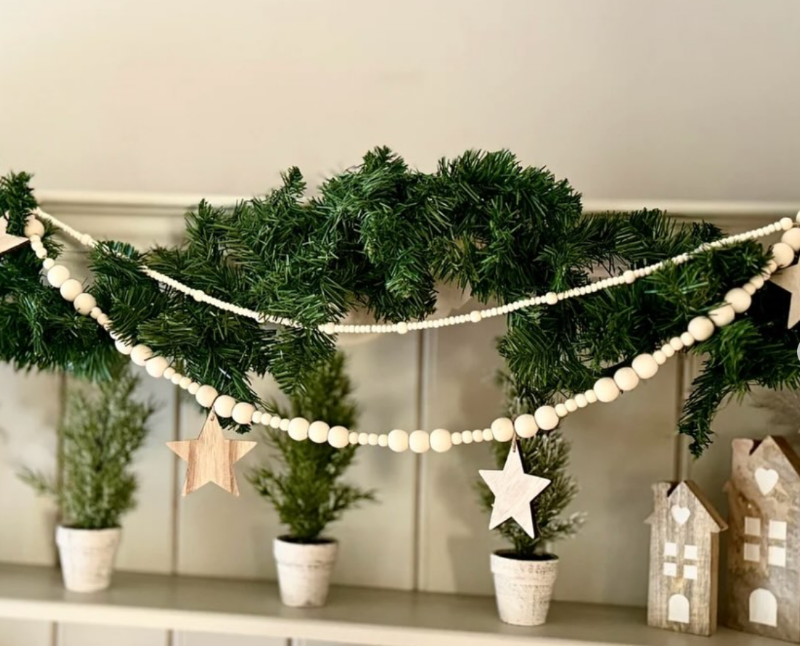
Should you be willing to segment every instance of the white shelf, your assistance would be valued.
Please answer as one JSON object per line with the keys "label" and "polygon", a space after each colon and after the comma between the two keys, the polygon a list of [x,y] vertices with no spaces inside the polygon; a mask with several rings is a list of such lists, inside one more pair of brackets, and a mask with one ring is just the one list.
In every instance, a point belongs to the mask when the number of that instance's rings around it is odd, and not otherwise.
{"label": "white shelf", "polygon": [[377,646],[489,646],[521,643],[530,646],[615,645],[634,646],[779,646],[780,642],[722,629],[713,638],[696,637],[647,628],[644,610],[573,603],[554,603],[548,625],[536,628],[511,627],[498,621],[492,598],[340,587],[333,589],[328,607],[314,610],[289,609],[280,605],[276,585],[271,583],[127,573],[117,573],[110,591],[87,595],[65,592],[58,571],[51,568],[0,564],[0,617],[105,625],[130,626],[246,635],[308,639]]}

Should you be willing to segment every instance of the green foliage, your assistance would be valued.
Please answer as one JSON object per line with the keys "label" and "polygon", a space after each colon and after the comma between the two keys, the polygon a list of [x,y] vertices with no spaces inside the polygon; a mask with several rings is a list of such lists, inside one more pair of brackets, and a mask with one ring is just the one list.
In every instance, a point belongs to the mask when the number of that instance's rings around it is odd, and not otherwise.
{"label": "green foliage", "polygon": [[[341,479],[354,460],[357,446],[349,446],[343,449],[336,449],[327,444],[318,444],[311,441],[298,442],[290,439],[286,433],[269,427],[265,432],[268,444],[278,452],[280,459],[254,470],[248,477],[256,490],[274,506],[282,523],[288,527],[290,537],[301,542],[313,542],[319,539],[329,524],[340,519],[344,512],[364,501],[374,500],[374,493],[343,483]],[[352,386],[346,374],[344,354],[336,353],[332,360],[318,366],[307,378],[306,388],[291,397],[291,414],[281,413],[282,416],[295,417],[299,416],[309,420],[327,420],[331,426],[340,425],[353,430],[357,420],[357,410],[352,397]]]}
{"label": "green foliage", "polygon": [[[175,358],[177,370],[241,401],[258,401],[247,375],[271,373],[286,393],[301,393],[311,371],[335,355],[335,341],[314,327],[324,322],[341,321],[352,309],[365,309],[382,322],[426,318],[435,308],[438,283],[449,282],[468,289],[481,303],[505,303],[532,295],[586,286],[595,268],[615,273],[661,261],[721,237],[719,230],[709,224],[679,224],[656,210],[586,216],[578,192],[543,168],[523,167],[510,152],[469,152],[442,162],[432,174],[416,171],[385,147],[366,154],[362,163],[324,181],[316,195],[307,200],[305,179],[297,168],[288,169],[279,188],[225,210],[203,203],[187,215],[185,244],[140,253],[116,242],[98,246],[92,253],[93,294],[112,319],[115,333],[130,343],[146,343],[160,355]],[[665,268],[631,284],[555,305],[513,312],[498,348],[528,409],[585,390],[642,352],[649,352],[685,330],[690,319],[720,304],[728,290],[749,280],[767,261],[766,253],[753,241],[722,249],[710,249],[691,262]],[[699,454],[712,442],[711,421],[725,397],[745,393],[752,385],[800,387],[800,367],[795,354],[800,332],[784,330],[784,318],[766,305],[783,297],[769,288],[756,295],[754,307],[710,339],[688,350],[710,356],[684,411],[679,430],[692,438],[692,452]],[[0,326],[11,331],[0,339],[0,359],[21,367],[66,368],[97,376],[114,360],[111,341],[91,320],[78,316],[50,289],[39,284],[38,266],[29,249],[21,249],[0,258]],[[304,331],[281,329],[218,310],[150,280],[137,269],[141,262],[211,295],[251,309],[298,320],[312,327]],[[8,178],[0,189],[0,204],[8,207],[17,233],[33,201],[24,174]]]}
{"label": "green foliage", "polygon": [[[540,432],[532,438],[517,440],[524,468],[526,473],[549,479],[551,483],[534,501],[534,517],[537,536],[532,539],[512,518],[495,529],[512,544],[515,555],[525,559],[538,559],[547,558],[553,542],[572,536],[580,530],[585,518],[584,514],[574,513],[565,517],[563,513],[579,492],[575,479],[568,473],[570,445],[557,428],[549,432]],[[505,387],[511,413],[517,415],[528,412],[507,375],[501,375],[500,382]],[[478,486],[481,504],[487,512],[491,513],[494,497],[491,490],[480,480]],[[495,442],[492,447],[499,469],[504,467],[510,444]]]}
{"label": "green foliage", "polygon": [[147,434],[147,423],[154,410],[152,405],[134,401],[133,395],[140,380],[126,369],[117,369],[107,381],[101,383],[91,391],[86,387],[76,389],[69,394],[65,416],[60,427],[62,477],[56,480],[28,469],[21,474],[20,478],[41,494],[51,496],[57,503],[63,516],[62,524],[79,529],[106,529],[120,526],[121,516],[135,507],[136,479],[130,469],[134,453],[142,446]]}

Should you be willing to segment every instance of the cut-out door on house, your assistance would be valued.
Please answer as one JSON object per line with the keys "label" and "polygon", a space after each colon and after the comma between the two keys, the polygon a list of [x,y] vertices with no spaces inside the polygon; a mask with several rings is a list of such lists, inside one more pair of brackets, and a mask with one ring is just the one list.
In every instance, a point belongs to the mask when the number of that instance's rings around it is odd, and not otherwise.
{"label": "cut-out door on house", "polygon": [[749,617],[751,622],[764,625],[775,627],[777,626],[777,602],[776,598],[770,591],[763,589],[757,589],[751,593],[749,607]]}
{"label": "cut-out door on house", "polygon": [[668,620],[680,623],[690,623],[690,602],[684,595],[676,594],[669,598],[668,607]]}

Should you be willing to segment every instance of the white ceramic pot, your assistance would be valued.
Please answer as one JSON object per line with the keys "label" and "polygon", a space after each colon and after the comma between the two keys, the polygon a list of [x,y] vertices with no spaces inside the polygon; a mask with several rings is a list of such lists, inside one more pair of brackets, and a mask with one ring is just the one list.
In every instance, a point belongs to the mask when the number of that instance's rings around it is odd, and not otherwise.
{"label": "white ceramic pot", "polygon": [[284,605],[294,607],[319,607],[325,605],[328,595],[331,576],[338,552],[338,544],[334,539],[312,544],[295,542],[282,537],[274,540],[274,554],[277,566],[281,599]]}
{"label": "white ceramic pot", "polygon": [[491,570],[493,575],[499,616],[503,622],[516,625],[533,626],[544,624],[546,621],[558,568],[558,557],[553,557],[547,560],[524,560],[513,557],[513,553],[505,550],[491,554]]}
{"label": "white ceramic pot", "polygon": [[110,584],[116,556],[121,537],[121,528],[94,530],[76,529],[58,526],[56,532],[56,541],[59,553],[64,584],[68,590],[76,592],[94,592],[106,589]]}

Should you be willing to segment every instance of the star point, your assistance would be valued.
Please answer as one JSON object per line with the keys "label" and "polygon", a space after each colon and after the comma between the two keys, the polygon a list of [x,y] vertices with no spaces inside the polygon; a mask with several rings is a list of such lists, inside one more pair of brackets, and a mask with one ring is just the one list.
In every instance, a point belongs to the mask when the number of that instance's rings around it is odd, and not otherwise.
{"label": "star point", "polygon": [[800,265],[796,264],[795,265],[785,268],[772,276],[771,281],[780,288],[790,293],[790,306],[787,321],[787,329],[793,328],[800,320]]}

